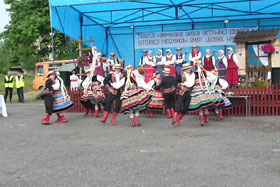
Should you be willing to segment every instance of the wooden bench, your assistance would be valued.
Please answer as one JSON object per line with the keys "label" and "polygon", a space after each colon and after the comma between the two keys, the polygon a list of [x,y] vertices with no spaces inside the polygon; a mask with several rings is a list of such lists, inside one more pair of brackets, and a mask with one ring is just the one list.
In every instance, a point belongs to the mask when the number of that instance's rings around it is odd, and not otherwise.
{"label": "wooden bench", "polygon": [[246,107],[245,105],[246,109],[246,116],[250,116],[251,112],[251,111],[250,96],[236,96],[232,95],[230,96],[226,96],[227,98],[231,100],[232,99],[244,99],[246,104]]}

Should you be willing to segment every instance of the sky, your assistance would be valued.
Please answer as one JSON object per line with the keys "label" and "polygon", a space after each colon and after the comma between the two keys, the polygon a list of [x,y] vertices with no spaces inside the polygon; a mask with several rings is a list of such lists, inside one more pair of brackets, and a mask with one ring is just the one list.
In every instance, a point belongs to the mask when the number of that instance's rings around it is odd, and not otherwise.
{"label": "sky", "polygon": [[0,0],[0,33],[4,31],[5,24],[6,25],[8,24],[10,19],[9,16],[8,11],[7,13],[6,8],[7,8],[9,7],[4,4],[4,0]]}

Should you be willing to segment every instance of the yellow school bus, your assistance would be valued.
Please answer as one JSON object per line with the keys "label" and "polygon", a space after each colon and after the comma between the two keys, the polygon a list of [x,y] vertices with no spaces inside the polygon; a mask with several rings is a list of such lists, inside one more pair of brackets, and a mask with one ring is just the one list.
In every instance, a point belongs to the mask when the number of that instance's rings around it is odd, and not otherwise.
{"label": "yellow school bus", "polygon": [[74,61],[72,60],[63,60],[59,61],[55,61],[54,63],[54,67],[52,61],[42,62],[36,63],[35,74],[35,76],[33,82],[33,88],[34,90],[38,90],[43,87],[47,78],[48,72],[51,71],[55,70],[56,71],[63,65],[68,63],[72,63]]}

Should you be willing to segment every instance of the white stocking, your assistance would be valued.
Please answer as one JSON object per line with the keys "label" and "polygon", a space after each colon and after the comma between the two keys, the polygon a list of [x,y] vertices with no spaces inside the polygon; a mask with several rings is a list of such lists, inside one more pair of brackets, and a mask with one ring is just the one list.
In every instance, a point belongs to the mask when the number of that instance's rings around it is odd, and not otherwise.
{"label": "white stocking", "polygon": [[100,107],[103,111],[104,107],[102,103],[101,104],[100,102]]}
{"label": "white stocking", "polygon": [[209,111],[208,113],[208,108],[204,108],[204,114],[207,115],[208,115]]}
{"label": "white stocking", "polygon": [[219,112],[219,110],[217,106],[215,109],[215,113],[218,114]]}
{"label": "white stocking", "polygon": [[199,112],[199,115],[202,116],[203,114],[203,110],[202,108]]}
{"label": "white stocking", "polygon": [[95,104],[95,111],[98,111],[99,109],[98,104]]}
{"label": "white stocking", "polygon": [[139,116],[139,111],[138,109],[135,113],[135,116]]}
{"label": "white stocking", "polygon": [[131,111],[130,116],[131,119],[135,118],[134,117],[133,111]]}

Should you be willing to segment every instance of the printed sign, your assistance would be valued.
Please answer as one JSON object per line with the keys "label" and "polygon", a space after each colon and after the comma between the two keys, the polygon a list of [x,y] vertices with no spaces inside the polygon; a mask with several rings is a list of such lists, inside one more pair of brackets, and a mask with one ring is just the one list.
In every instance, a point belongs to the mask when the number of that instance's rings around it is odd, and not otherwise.
{"label": "printed sign", "polygon": [[202,46],[209,46],[230,45],[234,45],[233,41],[235,36],[238,31],[243,31],[254,30],[257,28],[222,28],[218,29],[196,30],[183,31],[163,32],[137,33],[135,35],[135,45],[136,49],[153,48],[159,48],[180,47],[187,47],[195,45]]}

